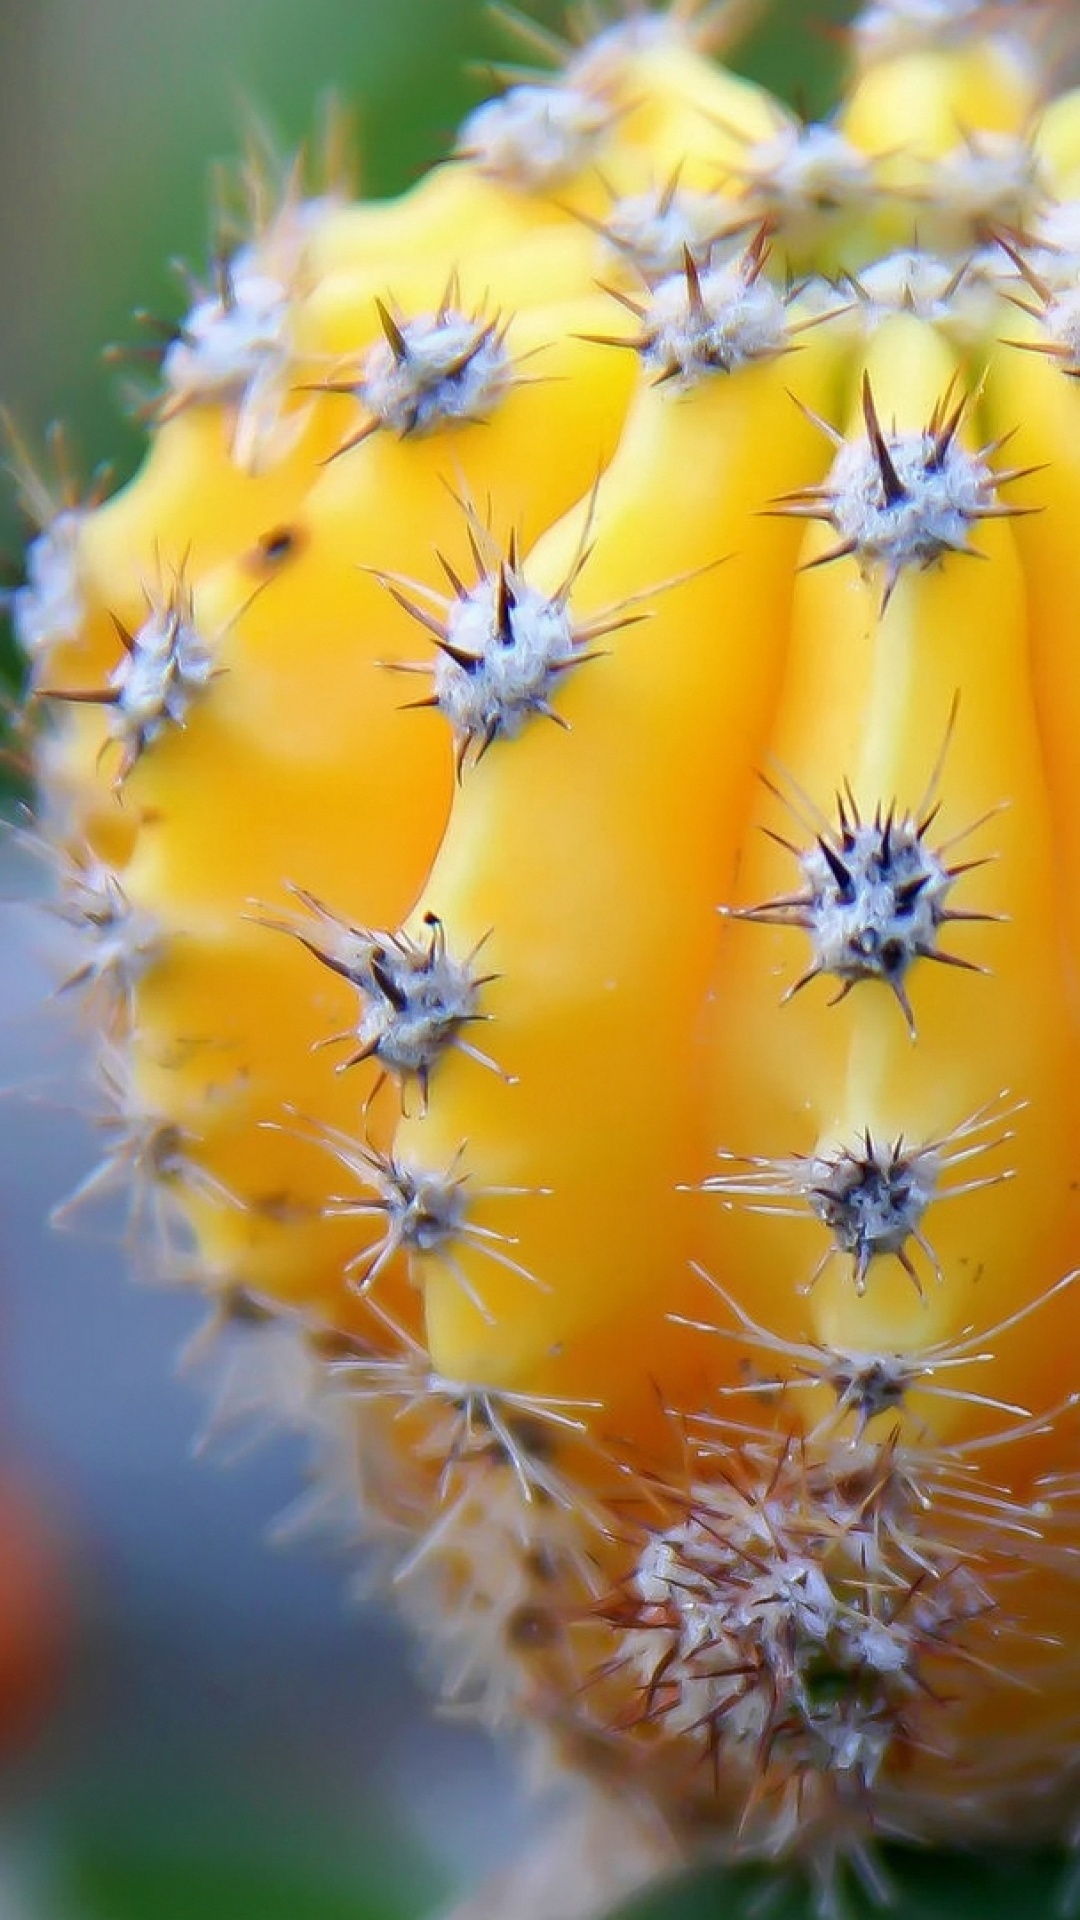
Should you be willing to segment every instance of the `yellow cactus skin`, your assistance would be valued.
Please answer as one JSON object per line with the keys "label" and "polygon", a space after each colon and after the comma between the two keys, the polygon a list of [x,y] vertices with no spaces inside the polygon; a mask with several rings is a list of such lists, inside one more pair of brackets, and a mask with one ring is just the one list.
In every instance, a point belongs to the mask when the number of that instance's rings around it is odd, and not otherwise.
{"label": "yellow cactus skin", "polygon": [[1036,12],[950,0],[872,0],[852,26],[851,84],[835,122],[812,128],[713,62],[730,10],[684,4],[599,25],[465,123],[455,157],[396,202],[266,193],[220,294],[201,292],[165,358],[147,465],[105,505],[22,487],[42,526],[14,612],[31,664],[43,825],[79,944],[71,969],[98,1029],[106,1156],[71,1202],[126,1183],[139,1262],[200,1290],[240,1339],[295,1358],[310,1411],[410,1613],[446,1651],[448,1685],[490,1720],[527,1726],[545,1757],[652,1811],[677,1852],[796,1860],[834,1913],[850,1870],[878,1889],[877,1841],[1065,1840],[1077,1830],[1080,1153],[1080,829],[1076,799],[1080,472],[1080,95],[1059,95]]}

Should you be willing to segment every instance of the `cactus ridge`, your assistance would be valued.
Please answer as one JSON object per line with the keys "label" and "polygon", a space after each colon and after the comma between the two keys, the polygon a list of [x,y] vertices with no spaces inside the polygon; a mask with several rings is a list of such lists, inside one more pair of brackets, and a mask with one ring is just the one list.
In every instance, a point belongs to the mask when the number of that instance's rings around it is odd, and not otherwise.
{"label": "cactus ridge", "polygon": [[528,60],[464,123],[452,158],[394,202],[352,200],[336,140],[315,184],[254,148],[221,197],[218,258],[157,344],[147,461],[111,498],[11,461],[37,531],[12,611],[29,668],[39,827],[71,948],[59,985],[97,1035],[102,1157],[56,1217],[125,1192],[135,1265],[203,1294],[222,1373],[210,1427],[276,1416],[311,1433],[318,1504],[358,1527],[457,1700],[524,1735],[534,1762],[636,1805],[672,1855],[763,1856],[807,1869],[823,1916],[840,1913],[849,1872],[882,1894],[878,1840],[1075,1839],[1078,1826],[1076,1187],[1080,839],[1076,801],[1080,308],[1080,96],[1053,81],[1058,9],[963,0],[871,0],[853,21],[842,106],[814,126],[715,62],[745,9],[679,0],[666,9],[581,7],[562,36],[509,13]]}

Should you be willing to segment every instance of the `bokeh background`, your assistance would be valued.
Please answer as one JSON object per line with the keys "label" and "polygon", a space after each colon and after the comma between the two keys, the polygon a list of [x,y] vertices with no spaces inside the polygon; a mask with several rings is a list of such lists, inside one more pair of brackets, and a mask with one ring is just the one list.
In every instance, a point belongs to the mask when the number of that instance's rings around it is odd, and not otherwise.
{"label": "bokeh background", "polygon": [[[129,1287],[118,1250],[94,1220],[78,1233],[49,1232],[46,1214],[93,1164],[94,1144],[71,1017],[46,1000],[58,969],[40,876],[11,835],[0,849],[0,1701],[3,1716],[5,1610],[21,1579],[33,1614],[22,1670],[53,1674],[53,1706],[36,1737],[0,1763],[0,1920],[401,1920],[430,1911],[518,1848],[535,1818],[505,1764],[478,1735],[432,1718],[403,1639],[376,1607],[349,1604],[356,1569],[311,1545],[269,1552],[264,1534],[299,1492],[300,1451],[282,1440],[223,1472],[189,1459],[200,1397],[174,1361],[199,1320],[193,1301]],[[397,192],[441,152],[484,82],[466,63],[505,56],[510,43],[471,0],[0,0],[0,398],[34,446],[54,418],[67,422],[86,469],[107,460],[121,479],[139,457],[139,433],[117,405],[118,376],[99,362],[104,343],[133,339],[136,307],[176,317],[183,303],[174,260],[206,262],[209,162],[236,152],[245,111],[254,106],[291,146],[304,139],[329,88],[355,104],[366,191]],[[810,112],[824,109],[838,57],[842,0],[778,0],[736,58]],[[45,1539],[5,1525],[4,1474],[15,1471]],[[17,579],[21,529],[8,488],[0,489],[0,544]],[[536,16],[557,22],[558,7],[535,5]]]}

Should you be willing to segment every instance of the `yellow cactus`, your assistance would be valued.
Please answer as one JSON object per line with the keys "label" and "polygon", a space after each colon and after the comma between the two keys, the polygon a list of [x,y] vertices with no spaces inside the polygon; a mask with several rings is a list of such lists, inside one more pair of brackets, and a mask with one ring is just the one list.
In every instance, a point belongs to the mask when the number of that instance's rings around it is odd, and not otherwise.
{"label": "yellow cactus", "polygon": [[366,1529],[387,1548],[405,1603],[446,1650],[450,1683],[491,1719],[529,1726],[547,1758],[652,1811],[677,1850],[800,1860],[828,1910],[849,1865],[875,1885],[874,1840],[1064,1839],[1077,1817],[1080,1392],[1076,1370],[1080,678],[1074,623],[1080,596],[1080,95],[1054,95],[1045,9],[954,0],[871,0],[852,27],[850,88],[835,121],[814,127],[713,62],[735,10],[680,1],[538,45],[558,61],[471,115],[453,158],[400,200],[374,205],[255,182],[251,230],[165,350],[147,465],[107,504],[29,494],[42,522],[15,618],[32,667],[43,809],[100,1034],[108,1152],[86,1187],[128,1182],[142,1255],[209,1294],[218,1320],[285,1331],[302,1359],[313,1420],[337,1431]]}

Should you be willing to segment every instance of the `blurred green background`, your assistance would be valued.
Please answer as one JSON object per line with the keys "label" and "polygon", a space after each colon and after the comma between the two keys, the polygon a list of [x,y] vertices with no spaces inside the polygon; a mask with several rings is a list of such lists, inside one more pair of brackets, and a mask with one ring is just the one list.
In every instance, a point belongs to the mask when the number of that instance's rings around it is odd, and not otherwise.
{"label": "blurred green background", "polygon": [[[406,1920],[516,1846],[529,1820],[482,1741],[430,1730],[398,1634],[368,1614],[345,1620],[337,1599],[341,1565],[268,1558],[258,1530],[296,1484],[296,1458],[286,1451],[222,1484],[183,1459],[195,1405],[181,1389],[164,1387],[169,1355],[192,1323],[188,1302],[127,1298],[113,1247],[72,1248],[42,1234],[40,1217],[86,1167],[86,1128],[71,1118],[66,1045],[33,1012],[46,987],[33,921],[17,906],[4,911],[0,1084],[48,1086],[36,1108],[7,1101],[0,1112],[4,1141],[6,1414],[0,1428],[52,1486],[66,1535],[80,1624],[73,1682],[40,1748],[0,1778],[0,1920]],[[0,399],[35,446],[52,419],[67,421],[86,468],[109,460],[121,477],[138,458],[139,434],[117,406],[117,375],[99,364],[102,344],[131,338],[134,308],[177,316],[183,303],[172,260],[205,265],[209,162],[235,152],[246,107],[256,107],[290,146],[310,132],[318,100],[332,88],[355,104],[366,191],[396,192],[439,155],[484,84],[466,63],[505,56],[509,42],[475,0],[469,0],[0,0]],[[735,61],[810,112],[825,111],[834,85],[844,0],[778,0]],[[1040,1864],[1025,1878],[915,1867],[900,1912],[930,1916],[1048,1912],[1050,1879]],[[754,1877],[637,1908],[640,1920],[744,1916],[761,1897]],[[0,544],[16,578],[21,527],[8,491],[0,494]],[[785,1895],[778,1916],[806,1912],[804,1898]],[[535,16],[558,23],[560,6],[537,3]],[[18,893],[26,877],[13,869],[4,894]]]}

